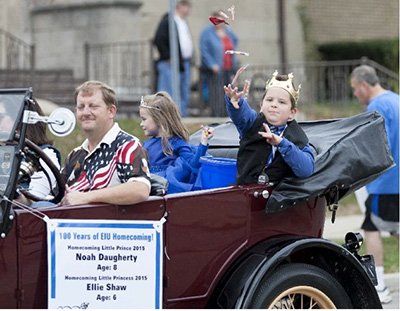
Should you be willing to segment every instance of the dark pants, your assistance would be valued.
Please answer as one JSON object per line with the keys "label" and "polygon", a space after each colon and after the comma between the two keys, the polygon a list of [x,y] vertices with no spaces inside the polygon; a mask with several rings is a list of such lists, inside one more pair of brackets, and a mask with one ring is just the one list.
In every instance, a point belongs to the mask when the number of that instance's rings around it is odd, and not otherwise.
{"label": "dark pants", "polygon": [[225,103],[224,97],[225,93],[223,87],[224,85],[228,85],[230,83],[234,73],[232,70],[224,71],[217,73],[215,73],[210,70],[202,70],[202,97],[204,101],[211,107],[211,116],[216,117],[223,117],[227,116],[226,108]]}
{"label": "dark pants", "polygon": [[399,194],[373,195],[370,194],[367,199],[365,203],[366,207],[365,219],[361,227],[363,229],[367,231],[387,231],[391,232],[392,230],[377,227],[373,220],[371,220],[371,214],[373,213],[380,218],[383,222],[386,221],[390,223],[394,223],[399,222]]}

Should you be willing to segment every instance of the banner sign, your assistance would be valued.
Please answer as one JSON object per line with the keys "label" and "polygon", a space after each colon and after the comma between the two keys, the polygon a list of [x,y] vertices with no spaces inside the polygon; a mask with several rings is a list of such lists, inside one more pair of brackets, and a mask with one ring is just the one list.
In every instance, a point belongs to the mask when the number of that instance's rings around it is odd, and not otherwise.
{"label": "banner sign", "polygon": [[48,309],[69,309],[73,308],[90,309],[162,309],[162,266],[163,224],[166,220],[163,218],[159,221],[131,221],[47,219],[48,251]]}

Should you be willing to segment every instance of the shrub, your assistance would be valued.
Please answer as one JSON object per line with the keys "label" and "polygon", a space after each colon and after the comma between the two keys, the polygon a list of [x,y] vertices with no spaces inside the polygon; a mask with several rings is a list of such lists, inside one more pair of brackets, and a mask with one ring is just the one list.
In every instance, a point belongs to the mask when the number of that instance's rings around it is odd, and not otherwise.
{"label": "shrub", "polygon": [[380,64],[397,73],[399,72],[399,39],[388,39],[386,40],[376,40],[354,41],[345,41],[328,43],[322,44],[318,46],[318,51],[320,54],[322,59],[327,61],[338,60],[342,60],[359,59],[364,56]]}

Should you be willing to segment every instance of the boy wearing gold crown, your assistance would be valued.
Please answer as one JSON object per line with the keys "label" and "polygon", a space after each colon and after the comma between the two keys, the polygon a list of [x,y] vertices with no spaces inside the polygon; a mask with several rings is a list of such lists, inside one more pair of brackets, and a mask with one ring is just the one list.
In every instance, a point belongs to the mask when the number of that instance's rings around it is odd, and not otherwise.
{"label": "boy wearing gold crown", "polygon": [[237,158],[237,180],[238,185],[271,182],[275,184],[285,177],[296,176],[302,178],[310,177],[314,171],[314,156],[309,144],[307,135],[294,119],[297,109],[297,103],[301,86],[296,90],[293,84],[293,73],[286,76],[280,75],[275,71],[271,80],[267,81],[265,92],[262,99],[260,114],[250,108],[249,104],[242,96],[244,92],[239,92],[237,87],[232,89],[232,85],[224,86],[226,106],[229,116],[236,126],[240,135],[240,145]]}

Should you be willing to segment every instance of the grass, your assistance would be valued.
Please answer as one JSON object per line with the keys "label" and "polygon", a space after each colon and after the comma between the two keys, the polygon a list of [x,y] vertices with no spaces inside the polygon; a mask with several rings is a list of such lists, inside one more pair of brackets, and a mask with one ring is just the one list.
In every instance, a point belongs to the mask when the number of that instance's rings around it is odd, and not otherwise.
{"label": "grass", "polygon": [[356,100],[353,100],[349,102],[337,102],[333,103],[329,102],[319,102],[312,104],[305,104],[302,108],[300,105],[299,109],[307,116],[307,119],[312,120],[326,119],[347,117],[356,115],[365,111],[365,107],[360,103]]}
{"label": "grass", "polygon": [[[384,250],[384,267],[385,273],[394,273],[399,272],[399,242],[397,238],[393,237],[383,237],[382,240],[383,240]],[[365,242],[364,242],[360,250],[360,255],[365,255],[366,253],[366,249]],[[342,240],[335,240],[334,242],[341,245],[345,242]]]}
{"label": "grass", "polygon": [[357,201],[354,193],[353,193],[349,195],[340,200],[339,203],[341,205],[348,205],[357,204]]}
{"label": "grass", "polygon": [[[361,214],[362,212],[358,205],[356,198],[354,193],[351,194],[345,197],[338,202],[339,203],[339,207],[337,211],[337,216],[344,216],[348,215]],[[331,212],[326,212],[326,217],[330,218],[331,216]]]}

